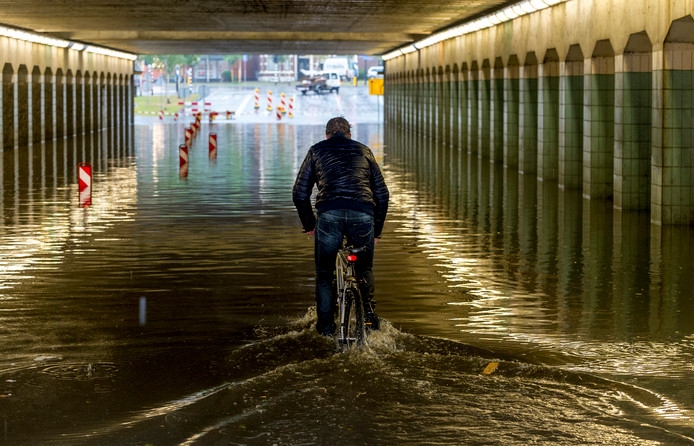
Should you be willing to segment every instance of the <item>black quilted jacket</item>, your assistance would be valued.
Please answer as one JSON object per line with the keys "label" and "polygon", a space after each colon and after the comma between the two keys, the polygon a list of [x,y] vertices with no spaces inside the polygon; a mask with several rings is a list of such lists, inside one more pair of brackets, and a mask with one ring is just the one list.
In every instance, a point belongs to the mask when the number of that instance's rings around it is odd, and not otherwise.
{"label": "black quilted jacket", "polygon": [[293,201],[298,211],[304,231],[310,231],[315,228],[316,216],[311,205],[311,195],[315,184],[318,190],[315,206],[318,212],[334,209],[349,209],[361,211],[374,216],[374,237],[380,237],[388,209],[389,192],[379,167],[370,149],[362,144],[339,134],[311,146],[298,173],[293,189]]}

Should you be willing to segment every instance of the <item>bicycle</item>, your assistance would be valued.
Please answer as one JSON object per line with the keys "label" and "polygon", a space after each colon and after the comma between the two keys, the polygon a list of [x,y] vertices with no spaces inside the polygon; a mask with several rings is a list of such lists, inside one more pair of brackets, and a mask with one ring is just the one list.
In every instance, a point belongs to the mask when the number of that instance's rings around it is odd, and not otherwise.
{"label": "bicycle", "polygon": [[359,286],[359,280],[356,275],[355,269],[358,253],[366,248],[356,248],[344,245],[337,253],[335,271],[336,277],[335,281],[337,296],[337,302],[336,306],[339,324],[338,341],[340,345],[350,347],[354,345],[363,346],[366,338],[366,326],[363,301]]}

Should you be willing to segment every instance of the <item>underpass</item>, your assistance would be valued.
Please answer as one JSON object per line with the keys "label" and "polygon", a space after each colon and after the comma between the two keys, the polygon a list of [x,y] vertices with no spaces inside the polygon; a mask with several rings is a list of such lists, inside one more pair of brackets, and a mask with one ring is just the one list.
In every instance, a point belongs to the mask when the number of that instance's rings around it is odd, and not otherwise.
{"label": "underpass", "polygon": [[[119,4],[107,11],[98,4],[74,3],[81,13],[55,3],[11,2],[0,8],[7,20],[32,32],[0,37],[3,62],[1,322],[2,334],[0,405],[4,443],[125,444],[439,443],[690,444],[692,399],[691,252],[691,47],[692,2],[570,0],[563,2],[339,2],[344,8],[313,10],[298,2],[208,2],[204,8],[179,3]],[[372,147],[385,171],[394,200],[376,260],[378,308],[386,329],[372,337],[368,351],[337,355],[329,342],[314,336],[312,241],[300,233],[288,191],[307,148],[322,137],[326,118],[343,113],[354,125],[354,137]],[[253,108],[250,87],[211,87],[212,106],[237,111],[235,118],[204,123],[191,148],[188,176],[180,176],[178,150],[191,117],[141,117],[133,109],[132,60],[135,53],[200,50],[373,53],[386,57],[385,97],[368,95],[364,87],[343,87],[338,94],[296,96],[293,119],[265,109],[266,93],[292,95],[293,85],[264,85],[259,110]],[[92,204],[80,207],[76,166],[85,160],[95,167]],[[218,158],[208,157],[206,136],[215,131],[219,139]],[[167,18],[182,24],[172,31]]]}

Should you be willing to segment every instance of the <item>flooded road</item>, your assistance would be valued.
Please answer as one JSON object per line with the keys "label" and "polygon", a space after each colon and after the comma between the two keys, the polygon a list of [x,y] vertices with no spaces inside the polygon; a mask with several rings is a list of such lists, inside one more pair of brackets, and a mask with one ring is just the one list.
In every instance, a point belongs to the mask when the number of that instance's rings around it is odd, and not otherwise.
{"label": "flooded road", "polygon": [[[293,119],[253,105],[252,88],[211,89],[212,109],[237,111],[234,119],[203,122],[190,150],[188,176],[180,176],[178,148],[190,119],[136,117],[132,140],[115,147],[99,134],[4,153],[0,238],[0,444],[130,445],[463,444],[690,444],[694,442],[693,332],[694,270],[689,254],[694,242],[692,229],[652,227],[646,215],[614,214],[609,203],[594,202],[458,152],[436,149],[428,156],[385,140],[378,97],[368,96],[366,88],[346,86],[338,94],[296,96]],[[314,333],[313,240],[302,233],[291,199],[291,186],[308,147],[323,138],[326,120],[342,114],[354,124],[353,137],[374,149],[391,191],[391,207],[375,262],[377,308],[384,329],[371,334],[365,351],[338,352],[333,341]],[[92,206],[79,207],[76,165],[84,160],[94,164]],[[217,134],[217,159],[209,158],[208,134]],[[293,94],[290,86],[272,85],[274,93]]]}

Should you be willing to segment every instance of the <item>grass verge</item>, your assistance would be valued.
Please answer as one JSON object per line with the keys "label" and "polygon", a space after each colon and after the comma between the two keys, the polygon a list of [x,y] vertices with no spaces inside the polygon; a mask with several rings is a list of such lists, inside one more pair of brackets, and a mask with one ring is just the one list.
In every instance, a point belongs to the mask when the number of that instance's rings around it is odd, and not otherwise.
{"label": "grass verge", "polygon": [[[152,95],[150,96],[136,96],[134,99],[134,110],[135,114],[155,114],[161,111],[168,115],[173,114],[179,111],[180,107],[178,104],[179,99],[177,95],[170,95],[166,97],[161,95]],[[199,95],[195,94],[185,99],[189,102],[197,100],[198,96]]]}

